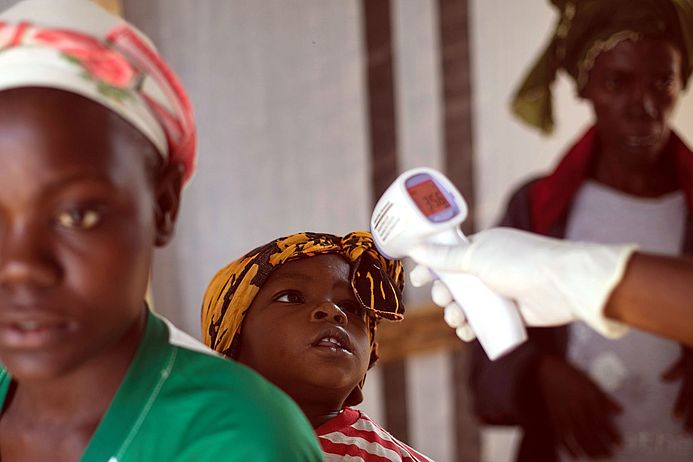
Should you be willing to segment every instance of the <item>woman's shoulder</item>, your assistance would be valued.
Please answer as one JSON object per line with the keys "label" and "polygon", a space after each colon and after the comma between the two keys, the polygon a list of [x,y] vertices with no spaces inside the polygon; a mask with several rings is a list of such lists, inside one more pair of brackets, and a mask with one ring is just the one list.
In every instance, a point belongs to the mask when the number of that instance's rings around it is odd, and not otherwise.
{"label": "woman's shoulder", "polygon": [[283,431],[277,425],[289,427],[300,433],[308,433],[312,436],[312,430],[297,405],[282,391],[250,368],[220,355],[178,329],[165,318],[158,317],[167,326],[167,335],[162,337],[154,347],[170,353],[159,355],[168,362],[162,370],[167,376],[161,387],[156,406],[164,413],[176,408],[187,410],[176,414],[184,419],[196,419],[216,428],[245,428],[236,434],[252,439],[255,433],[267,436]]}
{"label": "woman's shoulder", "polygon": [[234,460],[246,460],[269,461],[273,460],[308,461],[319,460],[319,452],[312,429],[297,405],[282,391],[250,368],[221,356],[191,337],[178,335],[171,329],[168,344],[162,347],[172,351],[170,368],[166,380],[162,385],[147,421],[153,425],[158,426],[175,416],[178,428],[187,430],[171,437],[179,438],[189,450],[198,451],[197,440],[205,442],[204,454],[222,453],[234,447]]}

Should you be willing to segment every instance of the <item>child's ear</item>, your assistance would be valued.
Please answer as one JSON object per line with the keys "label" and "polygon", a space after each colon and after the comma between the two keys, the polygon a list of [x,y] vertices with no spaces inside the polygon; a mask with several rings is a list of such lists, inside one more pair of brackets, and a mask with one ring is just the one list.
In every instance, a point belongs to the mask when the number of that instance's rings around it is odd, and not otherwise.
{"label": "child's ear", "polygon": [[170,240],[174,234],[175,224],[179,209],[182,185],[183,171],[182,166],[178,164],[169,164],[162,168],[161,172],[157,176],[155,188],[155,215],[156,227],[155,246],[161,246],[166,245]]}

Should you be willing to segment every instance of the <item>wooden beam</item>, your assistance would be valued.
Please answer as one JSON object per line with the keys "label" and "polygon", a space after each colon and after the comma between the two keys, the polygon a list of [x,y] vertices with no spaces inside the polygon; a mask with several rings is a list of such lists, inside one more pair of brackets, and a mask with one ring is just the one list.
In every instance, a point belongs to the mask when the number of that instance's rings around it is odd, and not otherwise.
{"label": "wooden beam", "polygon": [[393,62],[390,0],[362,0],[364,21],[367,68],[368,119],[370,135],[371,179],[373,206],[398,175],[395,94],[393,74]]}
{"label": "wooden beam", "polygon": [[442,350],[447,351],[457,351],[464,348],[464,344],[447,325],[443,320],[442,309],[435,305],[431,304],[408,309],[404,320],[396,323],[384,321],[379,324],[376,337],[378,342],[378,351],[381,363],[385,364],[389,362],[402,360],[415,355]]}
{"label": "wooden beam", "polygon": [[118,15],[122,15],[122,6],[120,0],[92,0],[111,12]]}
{"label": "wooden beam", "polygon": [[445,169],[448,177],[458,188],[464,197],[469,207],[469,214],[463,225],[464,233],[471,233],[474,229],[474,211],[475,201],[473,151],[471,65],[468,32],[468,0],[438,0],[439,16],[441,69],[443,97],[442,101]]}
{"label": "wooden beam", "polygon": [[[468,234],[474,231],[474,216],[475,204],[473,151],[471,70],[469,31],[469,8],[470,0],[438,0],[439,35],[443,97],[442,103],[446,174],[462,193],[469,207],[469,214],[461,228]],[[459,462],[470,462],[479,460],[478,430],[469,412],[467,380],[469,360],[466,349],[452,353],[450,358],[452,371],[453,411],[454,420],[453,431],[453,440],[455,444],[455,460]]]}
{"label": "wooden beam", "polygon": [[[364,34],[368,104],[368,120],[370,136],[371,177],[372,199],[373,205],[397,176],[397,148],[395,95],[393,71],[391,4],[390,0],[361,0]],[[392,360],[382,366],[384,394],[385,426],[394,436],[403,441],[409,441],[409,434],[406,381],[406,363],[402,360]]]}

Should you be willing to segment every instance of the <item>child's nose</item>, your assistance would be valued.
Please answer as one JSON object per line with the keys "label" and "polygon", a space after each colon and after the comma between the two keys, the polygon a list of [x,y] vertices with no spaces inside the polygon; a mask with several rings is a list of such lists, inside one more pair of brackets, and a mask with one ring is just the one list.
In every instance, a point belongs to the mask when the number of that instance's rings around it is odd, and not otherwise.
{"label": "child's nose", "polygon": [[316,321],[320,321],[327,320],[340,325],[346,325],[348,321],[346,315],[339,306],[332,302],[326,301],[317,306],[311,313],[311,320]]}

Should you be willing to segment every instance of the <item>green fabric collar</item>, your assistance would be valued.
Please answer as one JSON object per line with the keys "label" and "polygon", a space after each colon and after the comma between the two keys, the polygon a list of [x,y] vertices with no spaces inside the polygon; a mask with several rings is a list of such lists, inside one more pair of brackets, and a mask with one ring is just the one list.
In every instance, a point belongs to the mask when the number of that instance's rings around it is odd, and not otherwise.
{"label": "green fabric collar", "polygon": [[[138,431],[162,387],[170,375],[179,349],[169,347],[169,331],[165,323],[148,309],[145,331],[137,352],[121,384],[82,457],[81,462],[103,462],[120,460]],[[12,379],[6,369],[0,367],[0,410],[4,404]]]}
{"label": "green fabric collar", "polygon": [[172,370],[178,349],[169,347],[169,332],[164,322],[148,309],[145,332],[140,345],[131,365],[108,409],[91,440],[82,458],[82,462],[120,460],[137,433]]}

